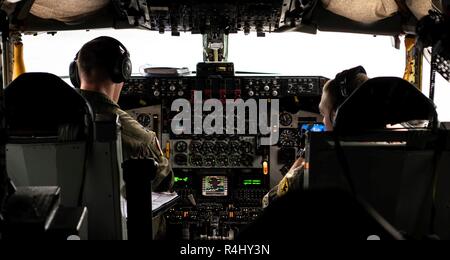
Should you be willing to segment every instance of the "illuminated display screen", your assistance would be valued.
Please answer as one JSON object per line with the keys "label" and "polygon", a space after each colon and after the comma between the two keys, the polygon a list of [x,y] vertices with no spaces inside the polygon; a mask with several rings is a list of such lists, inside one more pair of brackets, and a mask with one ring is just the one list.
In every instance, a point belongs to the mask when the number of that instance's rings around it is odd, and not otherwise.
{"label": "illuminated display screen", "polygon": [[228,196],[228,178],[225,176],[205,176],[204,178],[203,176],[202,194],[203,196],[212,197]]}
{"label": "illuminated display screen", "polygon": [[306,124],[302,126],[301,129],[304,132],[325,132],[325,126],[322,124]]}
{"label": "illuminated display screen", "polygon": [[256,180],[251,179],[247,180],[243,180],[243,185],[246,186],[261,186],[262,184],[262,180]]}
{"label": "illuminated display screen", "polygon": [[175,183],[184,182],[186,183],[189,182],[190,178],[188,177],[180,178],[182,177],[175,177],[174,179]]}

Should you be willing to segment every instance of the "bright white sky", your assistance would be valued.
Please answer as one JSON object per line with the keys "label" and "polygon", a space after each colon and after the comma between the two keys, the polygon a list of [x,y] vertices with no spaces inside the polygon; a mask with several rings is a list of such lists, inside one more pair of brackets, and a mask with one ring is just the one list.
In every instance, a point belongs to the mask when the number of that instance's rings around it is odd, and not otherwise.
{"label": "bright white sky", "polygon": [[[257,38],[255,34],[248,36],[237,34],[230,36],[229,52],[229,61],[234,62],[237,71],[265,72],[278,73],[286,75],[321,76],[332,78],[339,72],[345,69],[359,65],[364,65],[370,77],[387,76],[402,77],[405,65],[405,54],[404,47],[400,50],[396,50],[393,46],[391,37],[336,33],[320,33],[316,35],[311,35],[299,33],[285,33],[283,34],[269,34],[264,38]],[[196,69],[196,64],[202,60],[202,36],[188,33],[183,34],[179,37],[173,37],[168,34],[160,35],[159,33],[139,30],[96,30],[92,31],[59,32],[54,36],[43,34],[36,36],[24,36],[24,52],[27,71],[32,72],[46,71],[61,76],[67,76],[69,65],[82,45],[87,42],[99,36],[105,35],[114,37],[121,41],[130,51],[135,73],[139,74],[141,67],[145,65],[176,67],[188,67],[192,70]],[[450,121],[450,101],[450,84],[438,76],[438,88],[436,94],[436,99],[441,121]],[[425,80],[427,85],[430,80]]]}

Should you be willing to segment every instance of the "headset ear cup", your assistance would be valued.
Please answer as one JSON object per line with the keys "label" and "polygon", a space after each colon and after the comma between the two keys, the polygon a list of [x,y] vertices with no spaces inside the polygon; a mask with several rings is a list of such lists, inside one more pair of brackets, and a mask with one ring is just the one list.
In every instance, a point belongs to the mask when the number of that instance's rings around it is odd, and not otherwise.
{"label": "headset ear cup", "polygon": [[123,82],[124,82],[123,77],[122,67],[124,62],[123,57],[119,59],[118,59],[114,66],[110,75],[112,81],[117,84]]}
{"label": "headset ear cup", "polygon": [[114,83],[121,83],[126,81],[131,77],[132,71],[132,63],[127,54],[123,58],[118,61],[116,65],[113,69],[113,71],[111,75],[111,78]]}
{"label": "headset ear cup", "polygon": [[81,86],[78,70],[78,66],[76,61],[73,61],[70,65],[69,70],[69,74],[71,82],[75,88],[79,89]]}
{"label": "headset ear cup", "polygon": [[128,56],[126,57],[123,63],[122,68],[123,75],[124,81],[129,80],[132,74],[132,63]]}
{"label": "headset ear cup", "polygon": [[367,75],[367,73],[363,66],[359,66],[342,72],[337,75],[335,79],[340,87],[341,93],[341,95],[345,98],[349,97],[355,90],[355,88],[351,86],[352,83],[355,79],[357,75],[361,73]]}

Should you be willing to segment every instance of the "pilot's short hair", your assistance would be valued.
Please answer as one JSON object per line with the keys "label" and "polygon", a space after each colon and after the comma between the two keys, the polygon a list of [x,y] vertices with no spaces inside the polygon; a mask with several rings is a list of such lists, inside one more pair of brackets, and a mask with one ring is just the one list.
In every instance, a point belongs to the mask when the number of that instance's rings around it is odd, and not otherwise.
{"label": "pilot's short hair", "polygon": [[122,56],[122,52],[118,45],[114,44],[110,41],[100,38],[98,38],[85,44],[81,49],[78,55],[78,67],[80,72],[83,76],[79,75],[90,83],[101,83],[106,81],[111,80],[110,72],[111,72],[118,59]]}

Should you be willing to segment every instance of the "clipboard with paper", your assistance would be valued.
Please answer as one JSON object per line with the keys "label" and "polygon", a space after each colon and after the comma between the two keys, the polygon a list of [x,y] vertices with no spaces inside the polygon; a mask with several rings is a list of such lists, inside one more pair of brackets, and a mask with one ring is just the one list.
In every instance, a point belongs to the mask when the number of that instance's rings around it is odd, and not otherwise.
{"label": "clipboard with paper", "polygon": [[152,195],[152,212],[154,217],[158,215],[162,214],[171,208],[176,205],[176,203],[180,200],[180,196],[175,192],[171,193],[167,192],[161,193],[157,193],[153,192]]}
{"label": "clipboard with paper", "polygon": [[[153,217],[155,217],[165,213],[165,212],[171,208],[176,205],[176,204],[181,198],[176,192],[172,193],[167,192],[161,193],[152,192],[152,213]],[[122,197],[121,207],[122,209],[122,213],[123,217],[127,218],[128,216],[127,202],[125,198]]]}

